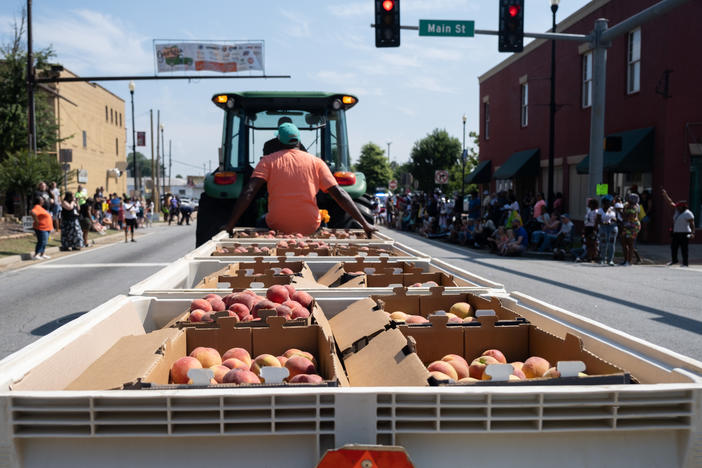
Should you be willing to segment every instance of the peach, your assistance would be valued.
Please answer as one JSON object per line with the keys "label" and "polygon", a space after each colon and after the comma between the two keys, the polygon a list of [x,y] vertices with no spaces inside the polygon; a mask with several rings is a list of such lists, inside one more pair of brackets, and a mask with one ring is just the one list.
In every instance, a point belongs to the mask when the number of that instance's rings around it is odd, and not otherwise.
{"label": "peach", "polygon": [[532,356],[527,359],[524,363],[521,369],[527,378],[535,378],[542,377],[547,370],[551,367],[550,363],[546,359],[536,356]]}
{"label": "peach", "polygon": [[200,361],[193,357],[187,356],[174,361],[170,371],[171,381],[176,384],[183,384],[188,383],[189,379],[187,375],[188,370],[195,368],[196,369],[202,368]]}
{"label": "peach", "polygon": [[515,361],[510,363],[515,370],[521,370],[522,368],[524,363],[520,361]]}
{"label": "peach", "polygon": [[228,308],[234,303],[233,300],[237,295],[239,293],[231,293],[223,297],[222,298],[223,303],[224,302],[226,307]]}
{"label": "peach", "polygon": [[457,302],[452,305],[449,312],[463,319],[469,316],[473,315],[472,307],[468,303],[464,302]]}
{"label": "peach", "polygon": [[[288,284],[283,286],[288,290],[289,297],[292,298],[296,291],[295,287],[292,285]],[[293,274],[292,271],[293,270],[287,269],[288,270],[292,273],[289,274]]]}
{"label": "peach", "polygon": [[469,377],[470,373],[469,372],[469,365],[463,360],[454,359],[448,360],[442,359],[442,362],[446,362],[452,366],[455,370],[457,374],[458,379]]}
{"label": "peach", "polygon": [[415,283],[409,286],[410,287],[420,287],[423,285],[420,283]]}
{"label": "peach", "polygon": [[262,354],[257,356],[251,365],[249,369],[257,375],[260,375],[260,369],[263,367],[282,367],[280,361],[274,356],[270,354]]}
{"label": "peach", "polygon": [[521,380],[525,380],[526,378],[525,374],[524,373],[521,369],[514,369],[511,375],[518,377]]}
{"label": "peach", "polygon": [[204,314],[201,320],[201,322],[214,322],[214,317],[212,316],[212,312],[209,312]]}
{"label": "peach", "polygon": [[189,317],[189,321],[195,323],[204,321],[203,320],[203,318],[206,314],[206,312],[201,309],[196,309],[191,311]]}
{"label": "peach", "polygon": [[302,307],[304,308],[300,303],[291,299],[289,299],[289,300],[282,303],[282,305],[284,305],[290,308],[291,309],[293,309],[297,307]]}
{"label": "peach", "polygon": [[236,315],[240,319],[244,317],[245,316],[250,314],[250,311],[245,304],[241,303],[234,303],[229,307],[229,311],[230,311]]}
{"label": "peach", "polygon": [[254,383],[261,383],[260,378],[254,373],[248,370],[240,369],[233,369],[223,376],[223,383],[245,384]]}
{"label": "peach", "polygon": [[299,374],[289,379],[289,383],[307,383],[318,384],[323,382],[322,377],[316,374]]}
{"label": "peach", "polygon": [[274,285],[269,287],[266,293],[267,299],[278,304],[281,304],[286,301],[290,299],[288,290],[282,285]]}
{"label": "peach", "polygon": [[292,313],[292,309],[282,304],[278,304],[275,308],[276,312],[276,315],[285,317],[290,320]]}
{"label": "peach", "polygon": [[450,316],[447,322],[448,323],[463,323],[463,319],[460,319],[462,318],[456,316],[452,316],[451,318]]}
{"label": "peach", "polygon": [[437,371],[430,371],[430,375],[433,377],[437,380],[442,381],[446,381],[451,379],[451,377],[441,372]]}
{"label": "peach", "polygon": [[491,364],[500,364],[494,357],[490,356],[480,356],[472,361],[469,367],[469,371],[470,377],[480,380],[483,378],[484,372],[486,367]]}
{"label": "peach", "polygon": [[278,356],[276,356],[276,357],[280,363],[282,367],[285,367],[285,363],[287,362],[288,358],[284,356],[280,355]]}
{"label": "peach", "polygon": [[301,304],[304,308],[310,309],[313,299],[311,295],[304,291],[296,291],[291,298]]}
{"label": "peach", "polygon": [[556,367],[550,367],[543,375],[542,377],[547,378],[558,378],[562,376]]}
{"label": "peach", "polygon": [[479,380],[472,377],[465,377],[460,379],[457,381],[461,383],[474,382],[478,382]]}
{"label": "peach", "polygon": [[210,303],[206,300],[204,299],[196,299],[191,302],[190,311],[197,310],[195,309],[200,309],[204,311],[205,312],[210,312],[212,311],[212,307]]}
{"label": "peach", "polygon": [[257,301],[256,300],[256,294],[248,294],[244,292],[241,292],[234,295],[230,300],[229,306],[231,307],[234,304],[238,303],[242,304],[251,310]]}
{"label": "peach", "polygon": [[507,362],[505,357],[503,353],[500,351],[496,349],[488,349],[482,353],[482,356],[491,356],[495,358],[499,363],[506,364]]}
{"label": "peach", "polygon": [[252,296],[257,296],[257,294],[251,290],[247,289],[242,291],[241,290],[241,294],[246,294]]}
{"label": "peach", "polygon": [[213,371],[214,375],[214,380],[218,383],[223,383],[223,379],[224,375],[230,371],[231,369],[228,367],[224,365],[216,365],[209,368]]}
{"label": "peach", "polygon": [[311,360],[299,355],[296,355],[289,357],[284,366],[289,370],[289,379],[291,379],[295,376],[299,374],[315,374],[316,370],[315,366]]}
{"label": "peach", "polygon": [[197,347],[192,350],[189,356],[197,359],[201,363],[203,368],[208,368],[213,366],[222,364],[222,359],[219,353],[216,349],[208,347]]}
{"label": "peach", "polygon": [[222,360],[226,360],[231,358],[235,358],[246,363],[248,365],[252,364],[252,359],[249,353],[246,349],[239,347],[229,348],[222,356]]}
{"label": "peach", "polygon": [[438,283],[432,280],[428,281],[423,285],[426,287],[434,287],[439,286]]}
{"label": "peach", "polygon": [[444,361],[451,361],[455,360],[460,362],[466,366],[467,367],[469,366],[468,362],[461,356],[456,354],[449,354],[444,356],[441,360]]}
{"label": "peach", "polygon": [[390,319],[396,321],[400,321],[405,322],[409,316],[405,313],[401,311],[395,311],[390,314]]}
{"label": "peach", "polygon": [[237,358],[232,357],[225,360],[223,360],[222,365],[228,368],[229,369],[234,369],[236,368],[249,370],[251,365]]}
{"label": "peach", "polygon": [[219,298],[212,298],[207,301],[210,303],[212,307],[212,311],[217,312],[226,310],[226,307],[224,302]]}
{"label": "peach", "polygon": [[207,294],[203,299],[210,301],[208,300],[212,299],[217,299],[222,300],[222,297],[217,294],[211,293],[209,294]]}
{"label": "peach", "polygon": [[291,319],[295,319],[302,318],[307,318],[310,316],[310,312],[306,309],[301,306],[292,309]]}
{"label": "peach", "polygon": [[450,363],[443,361],[434,361],[427,366],[427,368],[430,372],[435,371],[440,372],[448,376],[455,381],[458,380],[458,375],[456,370]]}
{"label": "peach", "polygon": [[264,310],[275,310],[278,304],[269,300],[265,299],[253,306],[251,314],[254,318],[258,318],[259,311]]}
{"label": "peach", "polygon": [[422,316],[418,315],[411,315],[407,317],[406,322],[408,324],[418,324],[429,323],[429,320]]}
{"label": "peach", "polygon": [[475,319],[476,318],[468,316],[470,317],[466,317],[463,319],[463,323],[469,323],[475,321]]}
{"label": "peach", "polygon": [[234,322],[237,323],[241,321],[239,317],[235,312],[231,310],[230,310],[225,311],[227,312],[229,317],[233,317],[234,318]]}
{"label": "peach", "polygon": [[313,362],[313,364],[317,362],[316,361],[314,357],[311,353],[295,348],[290,348],[284,352],[283,356],[287,358],[290,358],[294,356],[301,356],[306,358]]}
{"label": "peach", "polygon": [[524,380],[518,376],[513,374],[512,374],[508,376],[508,382],[514,382]]}
{"label": "peach", "polygon": [[287,275],[292,275],[295,273],[289,268],[285,267],[280,270],[280,274]]}
{"label": "peach", "polygon": [[262,247],[261,248],[261,253],[268,255],[270,252],[270,248],[265,246],[264,246]]}

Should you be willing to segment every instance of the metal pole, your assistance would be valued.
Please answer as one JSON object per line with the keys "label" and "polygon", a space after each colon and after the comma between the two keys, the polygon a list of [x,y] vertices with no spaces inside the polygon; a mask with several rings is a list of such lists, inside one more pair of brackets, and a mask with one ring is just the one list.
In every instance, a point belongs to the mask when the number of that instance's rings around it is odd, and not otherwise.
{"label": "metal pole", "polygon": [[[160,117],[160,110],[157,110],[156,136],[156,170],[155,174],[156,180],[156,185],[160,187],[160,178],[161,180],[160,173],[161,162],[160,155],[161,157],[160,148],[160,142],[159,133],[161,128]],[[160,197],[158,202],[160,205]],[[163,191],[160,193],[165,194]]]}
{"label": "metal pole", "polygon": [[[554,163],[555,141],[555,114],[556,110],[555,99],[555,84],[556,66],[555,62],[556,56],[556,41],[551,39],[551,54],[550,99],[550,113],[549,136],[548,174],[547,193],[547,204],[552,209],[554,200]],[[556,13],[558,8],[558,4],[551,4],[552,18],[552,32],[556,33]]]}
{"label": "metal pole", "polygon": [[156,166],[154,156],[154,152],[153,123],[153,111],[154,110],[150,109],[150,136],[151,158],[151,165],[152,193],[152,200],[154,204],[154,208],[158,214],[160,211],[160,206],[159,188],[157,183],[156,172]]}
{"label": "metal pole", "polygon": [[37,147],[36,140],[35,117],[34,86],[35,78],[33,60],[32,16],[32,0],[27,0],[27,75],[26,79],[27,83],[27,90],[28,126],[28,148],[30,152],[36,153]]}
{"label": "metal pole", "polygon": [[171,150],[172,146],[171,144],[172,142],[169,138],[169,169],[168,173],[169,177],[169,191],[172,191],[171,183],[172,181],[172,155]]}
{"label": "metal pole", "polygon": [[[165,189],[165,154],[164,133],[164,129],[162,124],[160,128],[161,132],[161,152],[162,156],[161,161],[162,161],[161,166],[161,179],[162,187],[164,195],[167,193]],[[169,183],[170,185],[170,180]]]}
{"label": "metal pole", "polygon": [[388,163],[392,162],[391,161],[390,150],[390,146],[392,142],[393,141],[389,141],[387,142],[388,150],[388,154],[387,152],[388,159]]}
{"label": "metal pole", "polygon": [[464,114],[462,118],[463,126],[463,137],[462,152],[461,157],[462,163],[461,198],[461,205],[463,202],[463,198],[465,195],[465,178],[466,148],[465,139],[466,133],[466,129],[467,115]]}
{"label": "metal pole", "polygon": [[135,126],[134,103],[134,91],[133,86],[130,88],[132,119],[133,148],[133,154],[132,152],[133,162],[133,167],[134,189],[134,196],[139,193],[139,189],[136,158],[137,160],[136,149],[136,135]]}
{"label": "metal pole", "polygon": [[603,175],[603,152],[606,84],[606,49],[610,44],[602,42],[602,35],[607,29],[608,20],[600,18],[596,20],[591,44],[593,48],[593,62],[591,124],[589,147],[589,162],[588,197],[595,197],[597,185],[602,183]]}

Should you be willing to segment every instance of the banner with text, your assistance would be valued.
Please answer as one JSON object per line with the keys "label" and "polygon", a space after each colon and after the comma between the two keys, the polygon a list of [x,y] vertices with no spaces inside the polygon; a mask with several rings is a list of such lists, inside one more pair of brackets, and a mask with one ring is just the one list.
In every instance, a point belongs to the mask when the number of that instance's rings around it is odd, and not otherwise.
{"label": "banner with text", "polygon": [[154,43],[154,47],[157,60],[157,72],[192,71],[212,71],[224,73],[230,73],[255,70],[264,71],[263,55],[264,49],[263,41],[255,42],[223,43],[201,42]]}

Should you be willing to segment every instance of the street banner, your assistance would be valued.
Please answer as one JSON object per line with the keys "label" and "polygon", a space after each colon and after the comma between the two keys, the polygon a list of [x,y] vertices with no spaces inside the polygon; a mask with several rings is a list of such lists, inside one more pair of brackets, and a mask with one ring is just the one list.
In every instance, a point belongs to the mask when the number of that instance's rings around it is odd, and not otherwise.
{"label": "street banner", "polygon": [[137,141],[136,146],[142,147],[146,146],[146,132],[142,131],[137,131],[136,133],[137,137]]}
{"label": "street banner", "polygon": [[262,41],[254,42],[219,43],[209,42],[183,42],[154,44],[157,61],[157,72],[192,71],[212,71],[224,73],[230,73],[255,70],[264,71],[263,54],[264,50]]}

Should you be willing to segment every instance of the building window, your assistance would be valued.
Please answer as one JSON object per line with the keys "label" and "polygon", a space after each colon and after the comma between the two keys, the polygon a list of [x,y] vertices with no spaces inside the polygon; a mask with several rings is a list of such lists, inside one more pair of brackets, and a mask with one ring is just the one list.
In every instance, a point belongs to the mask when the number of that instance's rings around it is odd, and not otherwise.
{"label": "building window", "polygon": [[87,133],[84,129],[82,132],[82,138],[83,148],[87,148]]}
{"label": "building window", "polygon": [[105,111],[106,123],[108,120],[108,106],[105,106]]}
{"label": "building window", "polygon": [[627,79],[627,92],[630,94],[635,93],[640,91],[640,73],[641,51],[641,29],[637,28],[629,32],[628,37],[628,56]]}
{"label": "building window", "polygon": [[528,124],[528,83],[523,83],[521,86],[521,126],[525,128]]}
{"label": "building window", "polygon": [[582,55],[582,107],[585,108],[591,107],[592,103],[592,53],[590,52]]}
{"label": "building window", "polygon": [[114,118],[113,111],[114,110],[110,109],[110,123],[114,123]]}
{"label": "building window", "polygon": [[119,113],[119,126],[121,129],[122,125],[122,115],[123,114]]}
{"label": "building window", "polygon": [[490,115],[490,111],[489,102],[485,102],[484,105],[484,139],[487,140],[489,139],[489,129]]}
{"label": "building window", "polygon": [[116,149],[116,155],[119,155],[119,142],[118,138],[115,139]]}

